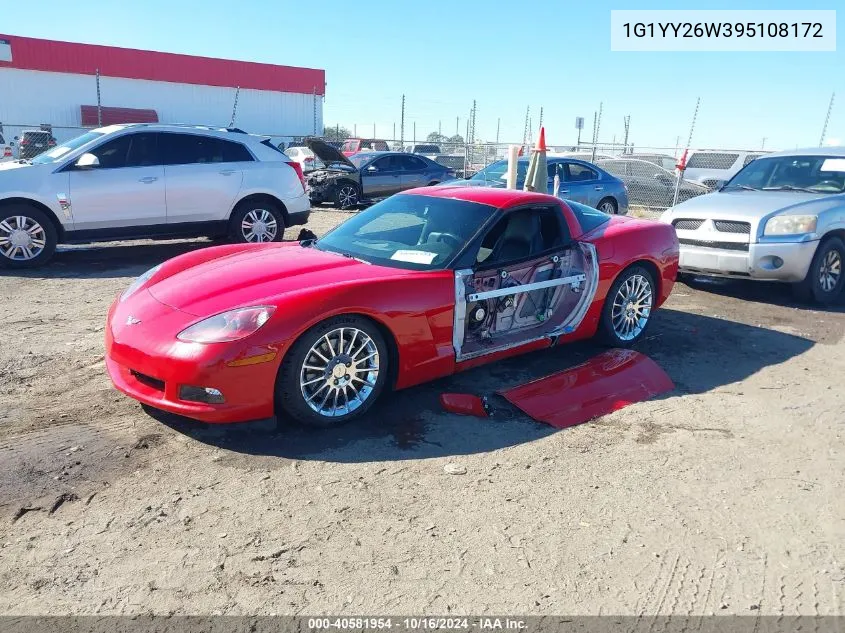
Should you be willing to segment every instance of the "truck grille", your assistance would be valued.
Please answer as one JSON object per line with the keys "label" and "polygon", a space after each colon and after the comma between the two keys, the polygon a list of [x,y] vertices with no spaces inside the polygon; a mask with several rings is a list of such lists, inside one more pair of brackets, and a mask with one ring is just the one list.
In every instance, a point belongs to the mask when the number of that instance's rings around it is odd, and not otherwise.
{"label": "truck grille", "polygon": [[696,219],[677,219],[672,223],[675,228],[681,230],[696,230],[703,224],[704,220]]}
{"label": "truck grille", "polygon": [[683,239],[679,239],[680,244],[725,250],[742,251],[748,252],[749,248],[749,243],[726,242],[701,240]]}
{"label": "truck grille", "polygon": [[715,220],[714,224],[717,231],[721,232],[739,234],[750,234],[750,223],[746,222]]}

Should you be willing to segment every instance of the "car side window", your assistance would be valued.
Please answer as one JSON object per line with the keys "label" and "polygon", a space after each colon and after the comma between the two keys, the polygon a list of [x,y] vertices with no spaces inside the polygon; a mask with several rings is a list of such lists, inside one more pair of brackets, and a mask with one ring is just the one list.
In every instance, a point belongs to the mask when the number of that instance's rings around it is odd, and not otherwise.
{"label": "car side window", "polygon": [[371,163],[379,172],[392,172],[401,169],[401,165],[396,164],[396,157],[392,156],[384,156]]}
{"label": "car side window", "polygon": [[127,154],[126,163],[126,167],[137,167],[161,165],[162,163],[158,154],[157,147],[158,133],[137,133],[128,135],[130,142]]}
{"label": "car side window", "polygon": [[591,169],[577,163],[567,163],[566,166],[568,174],[567,182],[584,182],[598,179],[597,178],[597,174]]}
{"label": "car side window", "polygon": [[240,143],[228,141],[221,139],[216,139],[218,143],[222,146],[222,154],[223,162],[251,162],[255,160],[245,146]]}
{"label": "car side window", "polygon": [[566,180],[565,167],[564,163],[557,162],[553,163],[549,163],[547,166],[548,178],[552,181],[557,174],[560,178],[561,182],[564,182]]}
{"label": "car side window", "polygon": [[227,162],[235,162],[241,160],[252,160],[247,151],[242,145],[213,137],[194,134],[169,134],[162,134],[160,145],[162,154],[167,165],[208,164]]}
{"label": "car side window", "polygon": [[533,257],[541,253],[566,244],[569,240],[569,230],[565,225],[560,209],[556,207],[534,207],[512,211],[496,222],[483,238],[476,257],[476,263],[484,267],[500,263]]}
{"label": "car side window", "polygon": [[126,134],[106,142],[88,152],[97,157],[100,169],[112,169],[127,167],[127,157],[132,140],[132,134]]}
{"label": "car side window", "polygon": [[421,171],[427,169],[427,164],[420,158],[413,156],[404,156],[400,157],[397,157],[406,171]]}

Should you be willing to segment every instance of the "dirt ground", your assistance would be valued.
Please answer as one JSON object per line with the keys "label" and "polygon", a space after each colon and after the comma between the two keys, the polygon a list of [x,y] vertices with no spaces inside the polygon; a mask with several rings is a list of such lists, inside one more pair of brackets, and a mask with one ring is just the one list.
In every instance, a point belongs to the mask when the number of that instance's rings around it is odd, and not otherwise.
{"label": "dirt ground", "polygon": [[[845,614],[845,390],[845,306],[817,311],[791,303],[786,288],[734,282],[679,284],[639,349],[659,363],[676,383],[676,391],[562,432],[525,418],[499,400],[490,420],[442,413],[436,398],[446,388],[491,395],[496,389],[578,363],[599,350],[591,344],[579,344],[514,359],[390,396],[364,421],[337,430],[313,431],[275,426],[271,421],[216,428],[152,413],[112,389],[103,365],[103,318],[113,297],[136,275],[164,259],[207,244],[199,241],[64,250],[50,268],[27,274],[0,273],[0,587],[0,614],[465,614]],[[309,228],[320,233],[344,215],[324,210],[315,214]]]}

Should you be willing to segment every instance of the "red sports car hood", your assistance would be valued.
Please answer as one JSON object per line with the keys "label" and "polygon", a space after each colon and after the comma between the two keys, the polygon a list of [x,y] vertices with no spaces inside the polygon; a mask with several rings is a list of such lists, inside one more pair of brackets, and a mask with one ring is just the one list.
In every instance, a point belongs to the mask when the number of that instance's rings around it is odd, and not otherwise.
{"label": "red sports car hood", "polygon": [[302,290],[350,282],[404,275],[411,271],[367,264],[354,259],[312,248],[304,248],[296,244],[281,244],[276,247],[252,248],[197,264],[151,284],[147,289],[156,300],[173,308],[198,316],[212,315],[241,306],[274,303],[283,295],[296,293]]}

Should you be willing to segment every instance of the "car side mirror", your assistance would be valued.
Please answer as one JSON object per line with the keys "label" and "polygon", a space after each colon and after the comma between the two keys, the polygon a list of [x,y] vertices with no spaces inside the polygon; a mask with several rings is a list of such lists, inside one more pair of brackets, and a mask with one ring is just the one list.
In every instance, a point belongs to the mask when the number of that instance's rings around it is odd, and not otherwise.
{"label": "car side mirror", "polygon": [[374,172],[378,171],[378,168],[374,166],[371,165],[367,167],[367,171],[370,172]]}
{"label": "car side mirror", "polygon": [[89,169],[99,167],[100,165],[98,157],[90,153],[86,153],[81,155],[75,164],[75,167],[79,169]]}

